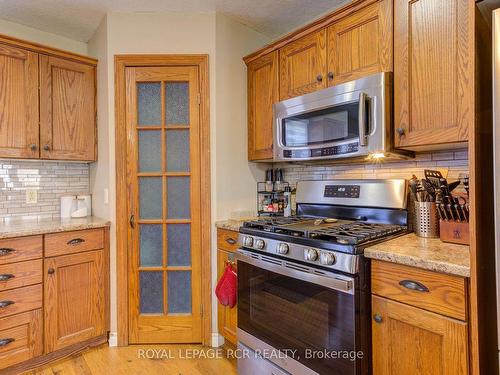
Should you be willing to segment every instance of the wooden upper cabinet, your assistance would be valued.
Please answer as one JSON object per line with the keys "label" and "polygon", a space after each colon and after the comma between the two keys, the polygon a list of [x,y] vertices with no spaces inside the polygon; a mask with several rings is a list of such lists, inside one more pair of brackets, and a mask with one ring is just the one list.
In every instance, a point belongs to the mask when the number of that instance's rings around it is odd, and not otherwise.
{"label": "wooden upper cabinet", "polygon": [[40,55],[40,137],[41,157],[45,159],[70,160],[92,161],[96,159],[95,147],[96,143],[95,72],[95,66],[79,63],[56,57]]}
{"label": "wooden upper cabinet", "polygon": [[364,77],[379,72],[392,71],[392,25],[393,5],[392,0],[382,0],[371,4],[339,20],[327,29],[328,43],[328,82],[330,86]]}
{"label": "wooden upper cabinet", "polygon": [[279,50],[280,88],[279,96],[281,101],[292,97],[316,91],[327,86],[326,29],[321,30],[311,33],[286,45]]}
{"label": "wooden upper cabinet", "polygon": [[474,112],[473,104],[473,65],[474,51],[473,30],[474,2],[463,0],[395,0],[394,47],[394,68],[395,146],[415,150],[450,145],[468,140],[468,127],[473,123]]}
{"label": "wooden upper cabinet", "polygon": [[86,252],[59,256],[45,259],[44,264],[45,272],[44,295],[44,333],[45,352],[51,352],[88,339],[104,334],[106,330],[106,315],[105,290],[106,286],[104,264],[104,250],[95,250]]}
{"label": "wooden upper cabinet", "polygon": [[38,118],[38,54],[25,50],[6,45],[0,44],[0,158],[39,158]]}
{"label": "wooden upper cabinet", "polygon": [[372,337],[373,375],[421,374],[450,375],[464,375],[468,373],[468,340],[466,323],[417,308],[376,296],[372,296]]}
{"label": "wooden upper cabinet", "polygon": [[278,51],[274,51],[255,60],[249,63],[247,68],[248,80],[248,160],[261,160],[272,159],[273,155],[273,104],[279,100],[278,89],[279,82],[278,73]]}

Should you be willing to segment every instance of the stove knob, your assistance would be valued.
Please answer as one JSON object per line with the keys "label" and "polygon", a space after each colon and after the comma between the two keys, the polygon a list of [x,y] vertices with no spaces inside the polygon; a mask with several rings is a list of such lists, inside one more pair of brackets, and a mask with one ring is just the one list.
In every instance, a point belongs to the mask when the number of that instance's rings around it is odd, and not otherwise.
{"label": "stove knob", "polygon": [[264,240],[260,239],[257,239],[254,244],[255,248],[256,248],[260,250],[264,249],[265,245],[265,244]]}
{"label": "stove knob", "polygon": [[333,253],[326,252],[322,252],[320,256],[320,263],[323,265],[333,265],[335,262],[335,257]]}
{"label": "stove knob", "polygon": [[278,254],[283,254],[283,255],[288,253],[289,252],[289,248],[288,244],[284,243],[279,243],[277,249]]}
{"label": "stove knob", "polygon": [[304,252],[304,256],[305,260],[310,261],[316,261],[318,257],[318,253],[317,250],[313,249],[305,249]]}
{"label": "stove knob", "polygon": [[253,243],[253,238],[249,236],[247,236],[244,238],[243,245],[247,247],[252,247]]}

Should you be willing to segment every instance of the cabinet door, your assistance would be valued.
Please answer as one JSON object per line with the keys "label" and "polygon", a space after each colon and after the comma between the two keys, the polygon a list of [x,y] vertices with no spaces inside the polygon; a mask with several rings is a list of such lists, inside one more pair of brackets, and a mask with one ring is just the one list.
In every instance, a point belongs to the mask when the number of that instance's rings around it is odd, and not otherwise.
{"label": "cabinet door", "polygon": [[421,374],[450,375],[468,374],[467,328],[466,323],[380,297],[372,296],[372,312],[373,316],[372,327],[373,375]]}
{"label": "cabinet door", "polygon": [[50,258],[45,259],[44,312],[45,351],[48,353],[105,333],[105,289],[106,283],[104,279],[104,249]]}
{"label": "cabinet door", "polygon": [[39,131],[38,118],[39,114],[38,95],[38,54],[13,47],[0,44],[0,158],[39,158]]}
{"label": "cabinet door", "polygon": [[95,97],[95,67],[54,57],[40,56],[40,133],[41,157],[45,159],[95,161],[96,126]]}
{"label": "cabinet door", "polygon": [[[237,317],[237,307],[230,308],[219,303],[218,306],[218,326],[219,332],[226,340],[234,345],[237,343],[236,339]],[[223,273],[226,265],[227,261],[235,262],[234,253],[218,249],[217,266],[218,275],[217,280],[219,280]],[[232,266],[236,269],[236,263]]]}
{"label": "cabinet door", "polygon": [[428,148],[442,148],[458,142],[467,141],[469,127],[473,122],[474,113],[473,102],[473,57],[474,51],[473,32],[474,2],[463,0],[395,0],[394,49],[394,67],[395,143],[397,147],[417,150]]}
{"label": "cabinet door", "polygon": [[342,19],[328,28],[328,85],[334,85],[356,79],[379,72],[392,71],[392,0],[380,0]]}
{"label": "cabinet door", "polygon": [[312,92],[326,87],[326,68],[327,64],[326,59],[326,29],[321,30],[305,36],[295,41],[288,44],[279,50],[280,66],[280,100]]}
{"label": "cabinet door", "polygon": [[273,155],[273,104],[279,101],[278,90],[279,81],[278,72],[278,51],[274,51],[248,64],[248,160],[259,160],[272,159]]}

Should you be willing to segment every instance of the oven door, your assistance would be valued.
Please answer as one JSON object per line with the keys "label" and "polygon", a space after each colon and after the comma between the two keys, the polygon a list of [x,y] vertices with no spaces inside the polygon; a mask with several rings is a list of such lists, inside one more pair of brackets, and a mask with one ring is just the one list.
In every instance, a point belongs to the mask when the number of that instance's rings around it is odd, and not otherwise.
{"label": "oven door", "polygon": [[271,355],[268,359],[291,373],[304,373],[303,366],[319,374],[360,374],[363,367],[361,362],[368,357],[367,348],[361,346],[360,332],[359,321],[360,308],[356,291],[356,279],[317,270],[302,271],[308,267],[240,249],[238,253],[238,341],[257,351],[265,351],[269,346],[292,357],[284,361],[277,360]]}

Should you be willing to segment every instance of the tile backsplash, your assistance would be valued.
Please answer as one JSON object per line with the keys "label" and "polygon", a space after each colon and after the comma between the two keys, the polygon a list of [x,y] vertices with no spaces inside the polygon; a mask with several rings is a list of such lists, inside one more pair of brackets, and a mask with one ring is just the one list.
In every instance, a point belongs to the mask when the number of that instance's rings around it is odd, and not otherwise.
{"label": "tile backsplash", "polygon": [[[84,163],[53,162],[45,161],[0,160],[0,220],[8,218],[57,218],[60,214],[60,196],[68,194],[89,193],[90,178],[89,173],[89,165]],[[26,189],[37,189],[37,203],[26,204]]]}
{"label": "tile backsplash", "polygon": [[447,152],[421,153],[416,155],[414,159],[397,161],[383,162],[375,164],[359,163],[334,164],[330,165],[309,165],[287,164],[275,164],[274,168],[278,167],[283,168],[284,174],[284,180],[295,186],[297,181],[302,180],[350,179],[362,179],[379,178],[383,179],[394,178],[403,178],[410,179],[413,173],[420,178],[424,178],[424,169],[437,169],[450,181],[457,180],[460,173],[468,173],[469,169],[468,162],[468,156],[466,148]]}

